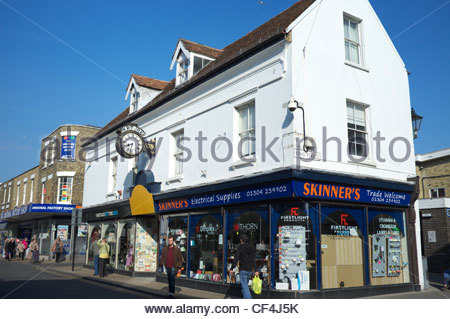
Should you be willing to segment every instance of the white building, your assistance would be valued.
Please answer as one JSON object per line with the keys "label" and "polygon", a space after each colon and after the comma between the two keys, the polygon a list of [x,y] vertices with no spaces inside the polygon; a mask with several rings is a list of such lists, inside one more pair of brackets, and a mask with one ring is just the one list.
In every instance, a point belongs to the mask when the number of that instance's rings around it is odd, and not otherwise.
{"label": "white building", "polygon": [[[86,167],[84,198],[84,220],[90,223],[90,232],[98,232],[112,239],[114,252],[111,264],[119,270],[156,272],[157,244],[163,245],[167,235],[174,235],[185,256],[186,263],[183,274],[188,279],[224,282],[224,287],[236,279],[226,274],[231,264],[239,233],[246,232],[256,247],[257,266],[262,271],[265,286],[270,289],[317,290],[332,288],[361,287],[357,292],[361,296],[370,284],[371,289],[382,292],[382,286],[395,284],[399,290],[409,290],[419,283],[416,246],[414,228],[414,207],[410,202],[415,185],[407,179],[415,176],[408,74],[402,60],[368,1],[303,0],[221,50],[180,39],[173,54],[170,67],[175,71],[175,78],[168,82],[132,75],[127,91],[130,106],[97,133],[97,142],[85,145],[89,162]],[[138,158],[124,159],[116,150],[117,130],[135,123],[143,132],[146,141],[156,139],[156,155],[151,160],[143,151]],[[145,186],[153,196],[156,211],[137,217],[130,213],[145,214],[128,201],[136,183]],[[129,134],[129,152],[138,145]],[[287,239],[291,234],[298,237],[291,247]],[[353,290],[343,289],[343,296]]]}

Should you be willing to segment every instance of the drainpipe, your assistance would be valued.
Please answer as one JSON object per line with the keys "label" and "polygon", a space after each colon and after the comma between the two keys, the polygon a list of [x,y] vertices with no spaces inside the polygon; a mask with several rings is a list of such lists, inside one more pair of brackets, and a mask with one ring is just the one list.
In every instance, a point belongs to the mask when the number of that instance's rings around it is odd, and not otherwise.
{"label": "drainpipe", "polygon": [[410,204],[407,210],[406,218],[407,226],[407,233],[409,237],[408,244],[408,249],[410,258],[410,281],[416,285],[420,285],[420,271],[418,253],[417,247],[416,226],[416,218],[415,203],[419,197],[420,191],[419,181],[419,177],[417,175],[416,177],[408,178],[407,180],[415,183],[414,191],[411,195],[411,199]]}

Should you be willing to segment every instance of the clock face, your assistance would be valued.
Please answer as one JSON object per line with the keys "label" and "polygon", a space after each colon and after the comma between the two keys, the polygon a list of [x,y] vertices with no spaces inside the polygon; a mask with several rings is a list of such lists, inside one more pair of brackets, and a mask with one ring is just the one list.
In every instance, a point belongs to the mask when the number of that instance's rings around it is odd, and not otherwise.
{"label": "clock face", "polygon": [[116,143],[116,147],[118,151],[123,157],[127,158],[131,158],[136,156],[140,154],[144,147],[144,141],[142,137],[137,133],[132,131],[124,132],[118,137]]}

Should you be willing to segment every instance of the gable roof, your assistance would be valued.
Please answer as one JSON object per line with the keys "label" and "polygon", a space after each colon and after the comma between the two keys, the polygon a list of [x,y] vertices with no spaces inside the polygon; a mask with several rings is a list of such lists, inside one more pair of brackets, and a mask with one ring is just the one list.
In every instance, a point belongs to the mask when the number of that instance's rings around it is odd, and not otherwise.
{"label": "gable roof", "polygon": [[172,79],[158,96],[151,101],[144,107],[130,115],[118,119],[125,111],[123,112],[95,135],[94,138],[100,138],[126,123],[139,117],[158,107],[173,98],[185,92],[191,88],[222,72],[237,63],[247,58],[253,54],[273,43],[282,40],[286,34],[286,30],[290,25],[297,18],[313,4],[317,0],[302,0],[295,3],[290,7],[276,16],[231,44],[225,47],[217,57],[216,60],[211,62],[190,79],[175,88],[175,79]]}
{"label": "gable roof", "polygon": [[165,81],[142,76],[136,74],[132,74],[130,78],[130,82],[133,77],[139,86],[141,86],[157,90],[162,90],[170,83],[167,81]]}
{"label": "gable roof", "polygon": [[180,39],[179,42],[182,42],[184,46],[188,51],[200,54],[216,59],[223,51],[224,50],[217,49],[198,43],[184,39]]}

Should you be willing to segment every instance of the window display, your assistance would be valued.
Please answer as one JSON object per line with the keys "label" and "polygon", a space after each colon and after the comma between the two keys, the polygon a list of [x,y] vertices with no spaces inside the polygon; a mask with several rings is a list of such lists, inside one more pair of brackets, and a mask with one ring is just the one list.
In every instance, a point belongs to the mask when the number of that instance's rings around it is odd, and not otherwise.
{"label": "window display", "polygon": [[132,271],[134,269],[135,231],[135,221],[125,221],[119,223],[119,230],[121,229],[119,241],[118,263],[117,268],[119,269]]}
{"label": "window display", "polygon": [[370,246],[369,253],[371,280],[371,284],[376,285],[407,283],[409,282],[409,268],[406,237],[404,228],[405,222],[405,217],[403,212],[377,210],[369,209],[369,244]]}
{"label": "window display", "polygon": [[355,287],[364,286],[363,238],[365,223],[365,213],[364,209],[356,209],[336,207],[322,207],[321,212],[321,246],[322,268],[322,284],[323,288],[334,288]]}
{"label": "window display", "polygon": [[315,236],[313,228],[313,220],[315,220],[316,214],[314,210],[308,204],[298,203],[281,204],[273,205],[273,217],[272,222],[276,224],[276,231],[272,227],[274,235],[273,242],[275,276],[274,280],[275,284],[275,288],[282,289],[286,289],[303,290],[316,289],[316,245]]}
{"label": "window display", "polygon": [[94,257],[93,248],[96,243],[97,240],[100,239],[101,235],[101,225],[89,225],[89,232],[90,234],[88,242],[88,250],[87,265],[93,266],[94,264]]}
{"label": "window display", "polygon": [[188,228],[188,216],[186,215],[184,216],[161,216],[160,249],[162,249],[166,245],[168,236],[174,236],[174,241],[175,245],[179,247],[181,251],[183,258],[183,265],[182,270],[180,276],[186,276],[186,267],[188,240],[187,232]]}
{"label": "window display", "polygon": [[190,228],[190,278],[214,281],[218,282],[222,281],[223,269],[223,245],[222,222],[222,218],[221,214],[217,212],[216,214],[206,215],[191,215]]}
{"label": "window display", "polygon": [[141,218],[137,220],[136,231],[135,269],[135,271],[146,272],[156,272],[158,267],[157,266],[157,238],[158,234],[157,229],[157,223],[156,219],[152,218]]}
{"label": "window display", "polygon": [[105,233],[103,237],[107,237],[107,241],[110,246],[110,256],[109,260],[108,267],[113,268],[115,268],[116,258],[116,236],[117,238],[116,231],[116,226],[115,222],[114,224],[110,223],[112,224],[106,224],[104,225]]}
{"label": "window display", "polygon": [[[270,252],[270,237],[268,223],[268,205],[257,205],[259,206],[243,207],[230,210],[227,215],[227,224],[226,228],[228,233],[227,242],[227,273],[231,270],[233,260],[238,247],[240,243],[239,238],[239,234],[247,234],[249,241],[255,248],[256,252],[256,265],[263,281],[263,287],[267,287],[270,282],[270,270],[269,266]],[[238,269],[234,269],[234,276],[227,275],[227,283],[239,283]]]}

